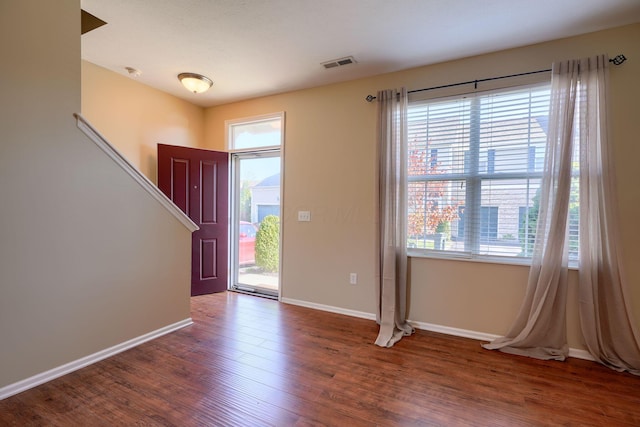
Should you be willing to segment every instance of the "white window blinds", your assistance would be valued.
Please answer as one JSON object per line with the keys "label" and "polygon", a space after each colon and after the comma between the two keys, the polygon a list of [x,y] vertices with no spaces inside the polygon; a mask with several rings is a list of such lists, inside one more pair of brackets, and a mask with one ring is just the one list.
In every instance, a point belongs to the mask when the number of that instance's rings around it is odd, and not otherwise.
{"label": "white window blinds", "polygon": [[[408,117],[408,216],[407,221],[408,247],[468,256],[530,257],[535,237],[540,182],[543,174],[549,107],[549,84],[469,95],[461,97],[410,103]],[[570,225],[572,257],[577,258],[577,166],[576,162],[575,189],[572,193],[572,212]]]}

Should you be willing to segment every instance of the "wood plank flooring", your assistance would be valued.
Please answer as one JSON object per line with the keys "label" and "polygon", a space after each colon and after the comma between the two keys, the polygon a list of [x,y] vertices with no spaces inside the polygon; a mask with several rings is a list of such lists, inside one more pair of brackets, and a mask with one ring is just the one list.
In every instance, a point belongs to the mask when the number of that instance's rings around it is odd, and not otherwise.
{"label": "wood plank flooring", "polygon": [[640,426],[640,377],[619,373],[592,362],[574,359],[564,362],[546,362],[484,350],[477,341],[420,331],[388,350],[372,345],[378,331],[375,322],[280,303],[266,299],[231,292],[192,298],[192,314],[195,324],[0,402],[0,426],[419,426]]}

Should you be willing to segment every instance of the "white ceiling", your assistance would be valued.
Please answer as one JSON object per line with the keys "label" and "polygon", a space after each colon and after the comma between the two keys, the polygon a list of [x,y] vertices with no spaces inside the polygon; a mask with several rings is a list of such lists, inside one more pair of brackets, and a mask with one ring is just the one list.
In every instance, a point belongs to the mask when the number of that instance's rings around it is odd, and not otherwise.
{"label": "white ceiling", "polygon": [[[127,76],[126,66],[141,70],[138,81],[201,106],[211,106],[239,100],[364,77],[590,32],[640,21],[640,0],[81,0],[82,8],[109,23],[82,36],[82,59]],[[212,90],[196,96],[183,89],[176,76],[181,72],[197,72],[214,80]],[[326,70],[320,63],[347,56],[354,56],[357,64]],[[613,55],[621,52],[606,52]]]}

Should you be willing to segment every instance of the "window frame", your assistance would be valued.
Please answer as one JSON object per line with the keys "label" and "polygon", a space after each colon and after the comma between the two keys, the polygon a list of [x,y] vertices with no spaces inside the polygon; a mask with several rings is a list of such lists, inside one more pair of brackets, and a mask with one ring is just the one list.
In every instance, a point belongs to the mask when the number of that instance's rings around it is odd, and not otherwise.
{"label": "window frame", "polygon": [[[281,149],[284,145],[285,123],[285,112],[283,111],[271,113],[229,120],[225,120],[225,146],[228,152],[233,153],[261,151],[267,151],[277,149]],[[234,127],[238,126],[258,124],[262,122],[267,122],[277,119],[280,121],[280,139],[279,144],[265,145],[251,147],[237,148],[235,142],[233,131]]]}
{"label": "window frame", "polygon": [[[495,173],[495,151],[493,159],[487,158],[488,163],[491,162],[493,167],[488,166],[486,172],[475,171],[470,177],[466,170],[462,173],[446,173],[434,175],[409,176],[407,182],[411,182],[458,181],[462,180],[466,186],[466,193],[473,192],[473,198],[465,197],[466,201],[471,201],[476,207],[475,212],[481,216],[481,207],[482,181],[513,179],[543,180],[544,172],[533,170],[538,160],[535,156],[537,147],[531,146],[526,161],[527,165],[522,171],[510,173],[501,172]],[[441,259],[456,260],[513,265],[531,265],[532,256],[508,256],[477,253],[480,237],[481,221],[468,218],[465,224],[465,237],[470,234],[467,226],[472,223],[476,228],[471,245],[472,251],[457,251],[407,247],[407,254],[412,257],[419,257]],[[514,82],[481,90],[463,91],[458,89],[450,93],[442,93],[429,96],[423,95],[409,100],[409,110],[413,105],[448,100],[457,100],[467,97],[478,100],[480,96],[520,89],[551,88],[550,76],[540,76],[534,80],[529,79],[519,82]],[[577,268],[578,260],[570,260],[569,268]],[[475,144],[479,148],[480,144],[477,140]],[[469,189],[469,184],[476,188]],[[474,163],[479,166],[479,161]]]}

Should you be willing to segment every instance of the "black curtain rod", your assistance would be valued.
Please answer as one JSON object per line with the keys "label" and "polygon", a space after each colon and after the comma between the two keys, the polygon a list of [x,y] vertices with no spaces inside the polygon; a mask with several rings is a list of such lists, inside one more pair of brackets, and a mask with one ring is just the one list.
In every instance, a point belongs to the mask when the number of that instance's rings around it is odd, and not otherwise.
{"label": "black curtain rod", "polygon": [[[459,86],[463,85],[474,84],[474,89],[477,89],[477,84],[481,82],[524,76],[552,71],[552,69],[543,69],[545,70],[540,70],[522,73],[508,75],[474,80],[462,82],[419,89],[411,90],[407,92],[409,94],[419,92],[439,89]],[[622,54],[608,60],[616,65],[619,65],[626,61],[626,57]],[[369,95],[365,98],[367,102],[371,102],[376,99],[377,96]]]}

